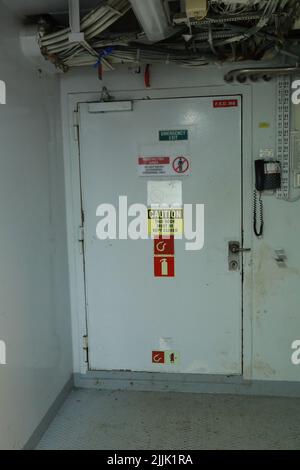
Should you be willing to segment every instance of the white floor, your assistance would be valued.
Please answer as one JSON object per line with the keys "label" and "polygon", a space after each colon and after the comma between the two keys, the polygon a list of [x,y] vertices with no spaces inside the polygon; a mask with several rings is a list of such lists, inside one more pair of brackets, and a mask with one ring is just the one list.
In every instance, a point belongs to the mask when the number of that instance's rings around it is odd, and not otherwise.
{"label": "white floor", "polygon": [[141,392],[117,392],[89,390],[74,390],[63,406],[40,443],[38,450],[57,449],[148,450],[166,450],[221,449],[300,449],[300,399],[212,395]]}

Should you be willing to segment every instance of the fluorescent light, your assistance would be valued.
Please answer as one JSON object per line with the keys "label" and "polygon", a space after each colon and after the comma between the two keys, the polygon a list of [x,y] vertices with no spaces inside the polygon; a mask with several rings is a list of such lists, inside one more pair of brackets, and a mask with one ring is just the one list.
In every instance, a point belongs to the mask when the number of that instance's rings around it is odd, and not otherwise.
{"label": "fluorescent light", "polygon": [[149,41],[153,42],[157,42],[162,40],[166,38],[171,34],[173,30],[169,23],[169,19],[163,4],[163,0],[130,0],[133,9],[135,14],[143,29]]}

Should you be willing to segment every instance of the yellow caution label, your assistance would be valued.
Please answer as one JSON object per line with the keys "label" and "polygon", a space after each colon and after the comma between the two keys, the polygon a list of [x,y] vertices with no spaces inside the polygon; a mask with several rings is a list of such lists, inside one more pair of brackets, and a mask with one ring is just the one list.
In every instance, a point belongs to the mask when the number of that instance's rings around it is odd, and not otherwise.
{"label": "yellow caution label", "polygon": [[263,122],[259,123],[259,128],[261,129],[265,129],[270,128],[271,124],[270,126],[270,123],[266,122]]}
{"label": "yellow caution label", "polygon": [[184,218],[183,209],[168,209],[152,208],[148,210],[148,231],[149,235],[153,237],[160,236],[174,236],[183,234],[184,226]]}

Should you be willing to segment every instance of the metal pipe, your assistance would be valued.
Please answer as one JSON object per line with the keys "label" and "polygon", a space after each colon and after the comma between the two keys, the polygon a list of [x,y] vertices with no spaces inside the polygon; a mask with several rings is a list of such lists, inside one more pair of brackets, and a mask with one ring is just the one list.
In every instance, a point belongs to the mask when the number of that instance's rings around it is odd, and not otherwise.
{"label": "metal pipe", "polygon": [[245,82],[247,78],[258,78],[260,77],[267,81],[270,77],[282,75],[289,75],[295,73],[300,73],[300,67],[267,67],[263,68],[254,68],[236,69],[229,72],[225,75],[224,79],[227,83],[231,83],[235,80],[239,81],[240,83]]}

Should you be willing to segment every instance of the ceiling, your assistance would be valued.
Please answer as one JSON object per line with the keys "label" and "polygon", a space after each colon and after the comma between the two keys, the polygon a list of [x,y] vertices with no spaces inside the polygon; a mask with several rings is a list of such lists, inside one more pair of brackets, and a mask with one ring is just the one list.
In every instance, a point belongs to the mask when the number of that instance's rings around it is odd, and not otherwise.
{"label": "ceiling", "polygon": [[[2,3],[12,10],[20,16],[35,15],[45,13],[50,13],[55,14],[69,11],[68,10],[68,0],[7,0],[2,0]],[[101,0],[80,0],[80,4],[83,10],[93,8],[101,3]]]}

